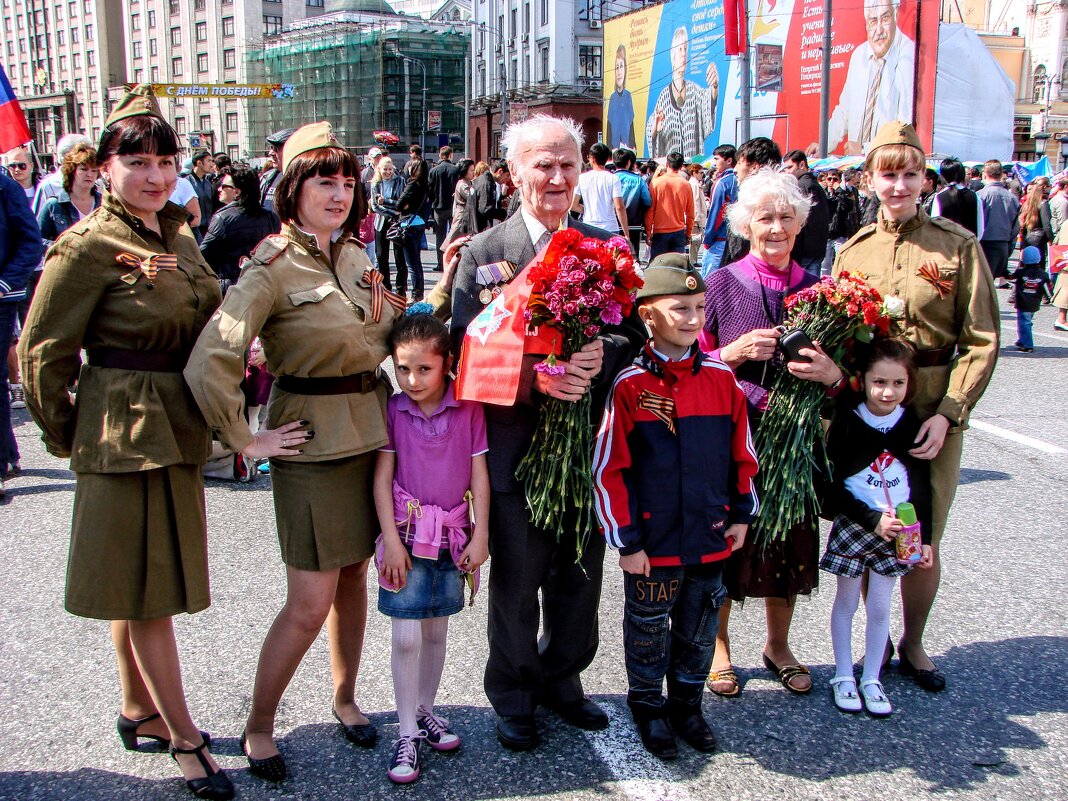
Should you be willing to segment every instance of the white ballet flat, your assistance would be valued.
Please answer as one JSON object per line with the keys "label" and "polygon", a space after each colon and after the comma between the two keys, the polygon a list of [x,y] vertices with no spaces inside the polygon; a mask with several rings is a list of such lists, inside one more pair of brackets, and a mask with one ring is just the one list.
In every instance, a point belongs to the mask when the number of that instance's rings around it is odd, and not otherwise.
{"label": "white ballet flat", "polygon": [[835,705],[840,711],[848,713],[859,713],[864,708],[858,693],[855,679],[851,677],[836,677],[830,681]]}
{"label": "white ballet flat", "polygon": [[879,680],[867,680],[860,683],[860,690],[865,708],[869,714],[875,717],[886,717],[892,714],[892,708]]}

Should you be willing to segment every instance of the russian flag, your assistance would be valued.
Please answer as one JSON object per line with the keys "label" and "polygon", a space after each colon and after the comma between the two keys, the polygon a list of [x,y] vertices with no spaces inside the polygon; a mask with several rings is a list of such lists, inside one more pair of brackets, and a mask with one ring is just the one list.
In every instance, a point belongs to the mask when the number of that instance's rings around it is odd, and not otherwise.
{"label": "russian flag", "polygon": [[0,152],[5,152],[31,141],[32,137],[25,118],[18,101],[2,66],[0,66]]}

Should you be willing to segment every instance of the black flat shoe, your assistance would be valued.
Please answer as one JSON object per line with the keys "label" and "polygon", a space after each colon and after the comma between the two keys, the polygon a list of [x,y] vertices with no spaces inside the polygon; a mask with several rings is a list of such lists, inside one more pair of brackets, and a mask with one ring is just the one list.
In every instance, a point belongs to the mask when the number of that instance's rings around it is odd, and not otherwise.
{"label": "black flat shoe", "polygon": [[235,792],[233,784],[222,769],[213,769],[203,753],[207,745],[204,741],[198,746],[189,750],[176,748],[172,743],[170,750],[170,754],[177,764],[179,754],[194,754],[205,771],[206,775],[195,779],[186,780],[187,787],[195,796],[213,801],[228,801],[234,798]]}
{"label": "black flat shoe", "polygon": [[247,749],[247,733],[243,732],[240,738],[240,747],[248,762],[251,773],[260,778],[273,782],[281,782],[287,779],[288,773],[284,759],[280,753],[263,759],[255,759],[250,756]]}
{"label": "black flat shoe", "polygon": [[678,754],[675,738],[667,718],[652,718],[635,720],[644,749],[660,759],[667,761],[676,759]]}
{"label": "black flat shoe", "polygon": [[703,716],[700,712],[693,712],[689,714],[680,714],[672,715],[670,719],[672,729],[676,733],[695,750],[705,753],[711,753],[715,751],[717,746],[716,738],[712,730]]}
{"label": "black flat shoe", "polygon": [[378,736],[377,730],[373,723],[363,724],[345,724],[339,716],[336,709],[332,709],[332,714],[340,725],[347,739],[354,744],[360,747],[367,748],[373,748],[377,742]]}
{"label": "black flat shoe", "polygon": [[527,751],[536,748],[539,742],[537,728],[533,715],[516,715],[512,716],[498,716],[496,724],[496,734],[499,741],[505,748],[515,751]]}
{"label": "black flat shoe", "polygon": [[921,688],[930,692],[940,692],[946,688],[946,678],[937,668],[930,670],[916,668],[909,659],[903,647],[899,647],[899,672],[903,675],[910,677]]}
{"label": "black flat shoe", "polygon": [[[121,714],[118,716],[116,725],[118,733],[125,749],[129,751],[139,751],[139,738],[152,740],[159,744],[159,750],[164,751],[170,747],[170,739],[155,735],[147,734],[138,734],[137,730],[141,725],[160,718],[159,712],[139,719],[131,719]],[[210,733],[201,731],[200,733],[206,745],[210,747],[211,741]]]}
{"label": "black flat shoe", "polygon": [[567,703],[545,702],[544,706],[560,715],[568,723],[578,728],[589,731],[596,731],[606,729],[609,724],[609,719],[606,713],[594,702],[586,697],[575,701]]}

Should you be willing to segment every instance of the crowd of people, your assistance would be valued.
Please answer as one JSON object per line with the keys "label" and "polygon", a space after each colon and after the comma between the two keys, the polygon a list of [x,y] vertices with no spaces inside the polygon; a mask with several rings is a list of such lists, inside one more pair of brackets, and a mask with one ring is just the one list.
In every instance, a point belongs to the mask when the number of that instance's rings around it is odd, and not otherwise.
{"label": "crowd of people", "polygon": [[[604,729],[610,721],[581,683],[598,650],[598,619],[606,546],[618,551],[624,577],[624,657],[630,709],[643,747],[664,760],[678,756],[678,740],[709,753],[717,741],[701,705],[704,688],[727,698],[743,693],[729,631],[732,603],[763,598],[767,628],[760,659],[788,693],[810,694],[814,684],[792,634],[797,599],[817,588],[821,570],[835,577],[833,703],[844,712],[892,713],[879,675],[897,651],[900,671],[931,693],[947,686],[923,641],[941,576],[940,546],[959,477],[964,430],[993,373],[1000,343],[995,279],[1015,280],[1017,311],[1030,316],[1049,283],[1044,247],[1061,239],[1068,196],[1033,181],[1022,207],[995,161],[984,164],[982,189],[970,189],[961,163],[949,158],[933,176],[912,126],[887,122],[872,141],[862,170],[812,174],[805,154],[761,137],[714,150],[714,170],[687,164],[680,152],[639,167],[632,151],[592,145],[584,173],[582,131],[569,120],[536,116],[505,129],[503,161],[453,163],[447,147],[432,169],[415,145],[402,169],[376,147],[362,166],[324,121],[269,136],[270,167],[261,175],[198,150],[180,179],[179,141],[147,86],[136,86],[114,107],[98,143],[64,143],[57,192],[32,213],[29,186],[0,173],[0,347],[23,315],[17,351],[25,402],[51,455],[69,459],[76,479],[65,605],[72,614],[110,621],[120,680],[119,737],[128,750],[147,738],[166,745],[195,796],[227,800],[235,791],[186,705],[172,618],[210,605],[203,468],[215,438],[227,450],[269,464],[286,597],[264,638],[240,745],[253,775],[278,783],[290,774],[274,736],[276,713],[293,675],[325,623],[329,637],[334,719],[356,747],[374,748],[379,732],[356,701],[370,576],[378,583],[378,609],[392,620],[391,668],[399,725],[386,772],[399,785],[419,779],[423,744],[438,752],[461,747],[461,735],[435,710],[450,616],[460,611],[489,555],[487,693],[501,745],[520,752],[539,746],[535,708],[544,705],[581,730]],[[455,394],[456,353],[486,309],[565,226],[598,241],[621,235],[648,258],[634,309],[552,370],[534,369],[545,354],[524,354],[514,403],[482,406]],[[768,414],[769,390],[784,372],[824,390],[832,471],[814,490],[832,528],[821,559],[819,520],[807,518],[774,543],[761,538],[761,476],[752,437]],[[593,398],[597,529],[561,539],[534,523],[515,470],[532,443],[545,398],[569,402]],[[786,357],[780,343],[787,296],[843,272],[861,275],[901,309],[888,336],[839,363],[815,341]],[[862,677],[855,679],[849,634],[866,575],[867,634]],[[0,373],[3,478],[19,465],[6,401],[6,362]],[[899,510],[910,503],[921,527],[922,546],[908,565],[895,557],[894,539],[914,522]],[[252,362],[274,377],[262,426],[245,386]],[[419,255],[427,226],[435,228],[441,279],[428,289]],[[901,577],[902,639],[891,640],[890,598]],[[1068,296],[1061,274],[1056,295],[1062,329]],[[1008,254],[1023,239],[1021,267],[1009,275]],[[1029,317],[1021,318],[1020,350],[1032,349]],[[575,529],[578,510],[565,501],[563,519]],[[392,358],[398,395],[382,368]]]}

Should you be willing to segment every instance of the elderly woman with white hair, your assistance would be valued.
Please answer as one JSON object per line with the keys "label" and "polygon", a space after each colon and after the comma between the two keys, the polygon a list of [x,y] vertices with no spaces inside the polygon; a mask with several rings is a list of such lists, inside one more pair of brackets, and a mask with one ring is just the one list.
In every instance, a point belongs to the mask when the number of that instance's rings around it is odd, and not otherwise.
{"label": "elderly woman with white hair", "polygon": [[[749,239],[750,252],[740,260],[711,274],[707,283],[705,345],[712,348],[712,355],[731,367],[747,399],[751,429],[756,430],[768,402],[768,392],[779,370],[787,369],[795,376],[833,386],[843,377],[839,366],[818,347],[800,351],[813,361],[784,363],[777,357],[778,327],[783,320],[784,298],[816,282],[818,277],[804,271],[790,256],[796,237],[808,218],[810,203],[793,176],[764,169],[742,182],[737,201],[728,212],[731,229]],[[724,582],[731,600],[740,601],[752,596],[766,599],[767,635],[762,660],[788,691],[808,693],[813,685],[807,669],[797,661],[787,642],[797,594],[809,594],[818,582],[818,525],[815,519],[794,528],[783,543],[762,543],[758,519],[744,547],[734,553],[724,570]],[[715,655],[708,685],[714,693],[731,698],[742,690],[732,666],[728,626],[731,604],[729,600],[722,608]]]}

